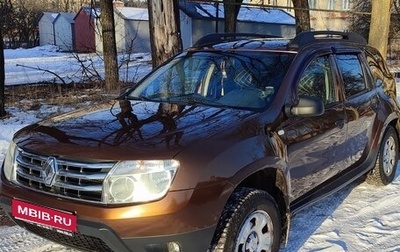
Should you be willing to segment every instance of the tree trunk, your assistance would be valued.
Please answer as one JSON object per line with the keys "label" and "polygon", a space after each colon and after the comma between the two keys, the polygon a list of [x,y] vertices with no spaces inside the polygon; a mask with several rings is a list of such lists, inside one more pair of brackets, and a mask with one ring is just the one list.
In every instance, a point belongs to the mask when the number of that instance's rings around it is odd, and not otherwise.
{"label": "tree trunk", "polygon": [[0,118],[6,115],[5,106],[5,97],[4,93],[5,89],[5,68],[4,66],[5,62],[4,57],[3,38],[2,29],[4,29],[0,26],[0,70]]}
{"label": "tree trunk", "polygon": [[106,91],[111,92],[116,90],[119,86],[119,78],[117,58],[115,31],[114,19],[113,2],[109,0],[100,0],[101,16],[102,33],[103,45],[104,64],[105,72],[105,85]]}
{"label": "tree trunk", "polygon": [[5,106],[5,66],[4,51],[3,34],[6,30],[6,28],[5,21],[10,17],[8,16],[12,11],[12,5],[10,1],[10,0],[4,1],[6,0],[2,0],[0,3],[0,118],[5,116],[6,115]]}
{"label": "tree trunk", "polygon": [[148,0],[149,22],[152,60],[153,68],[164,62],[168,59],[182,51],[182,42],[180,34],[180,21],[178,5],[178,0]]}
{"label": "tree trunk", "polygon": [[372,0],[372,4],[371,21],[369,35],[369,44],[378,49],[382,55],[385,60],[387,56],[387,51],[388,43],[390,22],[391,12],[391,0]]}
{"label": "tree trunk", "polygon": [[309,31],[311,30],[310,21],[310,17],[308,0],[292,0],[294,8],[295,13],[296,27],[296,32],[297,34],[304,31]]}
{"label": "tree trunk", "polygon": [[224,15],[225,20],[224,25],[225,23],[224,29],[226,33],[235,33],[237,28],[237,17],[241,7],[241,4],[243,0],[225,0],[223,1],[224,5]]}

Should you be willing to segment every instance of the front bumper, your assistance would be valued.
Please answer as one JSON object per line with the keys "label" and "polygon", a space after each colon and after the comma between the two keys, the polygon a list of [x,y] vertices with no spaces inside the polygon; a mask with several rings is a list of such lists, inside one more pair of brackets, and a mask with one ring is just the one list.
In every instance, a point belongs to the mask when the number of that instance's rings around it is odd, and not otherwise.
{"label": "front bumper", "polygon": [[[206,252],[211,242],[219,217],[221,204],[210,200],[203,197],[197,198],[195,190],[191,192],[178,192],[172,196],[172,200],[167,197],[159,202],[143,204],[145,206],[113,207],[101,206],[62,199],[26,189],[10,183],[1,175],[0,190],[0,206],[17,224],[38,235],[48,239],[67,246],[89,251],[114,251],[123,252],[127,251],[140,252]],[[12,201],[13,197],[46,207],[56,208],[62,210],[77,213],[77,232],[71,235],[31,223],[12,218]],[[215,188],[208,188],[207,192],[216,192]],[[199,194],[203,195],[205,189],[201,189]]]}
{"label": "front bumper", "polygon": [[[31,232],[52,241],[71,247],[77,248],[81,250],[105,252],[113,251],[124,252],[152,252],[193,251],[206,252],[215,229],[214,227],[204,229],[186,233],[160,236],[137,237],[131,238],[121,238],[109,227],[100,223],[83,220],[78,220],[78,228],[79,232],[71,236],[26,222],[14,219],[11,215],[11,200],[0,196],[0,206],[9,216],[17,224]],[[178,244],[180,250],[174,250]]]}

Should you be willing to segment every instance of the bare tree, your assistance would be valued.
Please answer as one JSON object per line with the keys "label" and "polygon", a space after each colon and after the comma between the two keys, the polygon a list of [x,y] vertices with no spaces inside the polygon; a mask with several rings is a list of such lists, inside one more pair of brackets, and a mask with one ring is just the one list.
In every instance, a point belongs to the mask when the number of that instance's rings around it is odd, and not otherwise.
{"label": "bare tree", "polygon": [[296,32],[297,34],[303,31],[308,31],[311,29],[310,20],[309,5],[308,0],[292,0],[294,8],[295,13],[296,27]]}
{"label": "bare tree", "polygon": [[101,16],[102,33],[103,45],[104,62],[105,74],[105,87],[107,91],[115,91],[119,85],[119,81],[118,66],[117,58],[116,41],[115,34],[114,15],[113,2],[109,0],[100,0]]}
{"label": "bare tree", "polygon": [[8,44],[13,47],[30,47],[38,45],[39,41],[38,23],[40,16],[43,12],[55,12],[64,11],[62,12],[78,11],[81,6],[90,4],[93,0],[66,0],[48,1],[26,0],[0,0],[3,3],[8,2],[12,3],[13,11],[4,13],[6,17],[1,21],[4,27],[3,32],[3,36],[8,39]]}
{"label": "bare tree", "polygon": [[386,59],[388,43],[390,23],[391,10],[392,2],[391,0],[372,0],[371,24],[369,34],[369,38],[368,42],[373,46],[378,49],[384,58]]}
{"label": "bare tree", "polygon": [[5,116],[6,115],[5,106],[5,70],[4,48],[3,35],[3,31],[5,28],[4,24],[7,18],[7,14],[11,12],[11,3],[9,0],[5,0],[0,2],[0,118]]}
{"label": "bare tree", "polygon": [[[86,5],[90,5],[92,4],[92,0],[58,0],[54,1],[50,1],[48,2],[48,6],[44,6],[50,11],[54,11],[73,12],[77,12],[82,6]],[[46,4],[46,2],[40,1],[41,6]]]}
{"label": "bare tree", "polygon": [[[3,39],[1,39],[0,44],[0,118],[6,115],[5,106],[5,96],[4,92],[5,86],[5,69],[4,65],[5,59],[4,61],[4,56]],[[0,25],[0,37],[3,38],[2,31],[3,29]]]}
{"label": "bare tree", "polygon": [[352,11],[350,21],[349,30],[353,32],[356,32],[362,35],[367,39],[369,35],[369,30],[371,18],[369,14],[365,14],[371,12],[371,3],[370,1],[358,0],[354,0],[352,3]]}
{"label": "bare tree", "polygon": [[391,15],[390,27],[389,40],[389,44],[392,48],[390,49],[393,49],[398,52],[400,47],[398,42],[400,38],[400,9],[399,2],[397,1],[393,1],[393,14],[395,15]]}
{"label": "bare tree", "polygon": [[91,4],[91,0],[82,1],[66,0],[60,0],[56,1],[53,1],[53,4],[58,4],[57,8],[55,9],[66,12],[78,11],[80,7],[82,7],[84,4],[89,5]]}
{"label": "bare tree", "polygon": [[223,1],[224,5],[225,23],[225,32],[230,33],[235,33],[236,31],[237,19],[243,0],[225,0]]}
{"label": "bare tree", "polygon": [[180,21],[178,3],[179,0],[148,0],[148,5],[150,29],[150,36],[152,60],[153,67],[156,67],[174,55],[182,51],[182,42],[180,34]]}
{"label": "bare tree", "polygon": [[[351,23],[349,27],[350,31],[359,33],[363,35],[367,40],[368,38],[370,44],[375,42],[372,42],[371,37],[375,37],[378,41],[387,43],[391,45],[391,52],[394,53],[391,57],[396,56],[399,51],[399,47],[398,45],[400,30],[400,10],[397,2],[394,0],[393,9],[394,11],[391,16],[388,12],[385,18],[391,17],[390,21],[390,25],[388,39],[382,39],[382,33],[381,29],[385,29],[379,23],[380,17],[372,17],[372,5],[371,1],[357,0],[353,0],[353,6],[351,18]],[[373,31],[370,29],[373,21],[378,28],[378,30]],[[387,49],[379,49],[379,50],[385,58]],[[379,8],[379,16],[382,15],[383,8]],[[384,2],[379,1],[378,1],[380,6]],[[373,32],[374,34],[370,36],[370,32]],[[385,21],[386,25],[388,21]]]}
{"label": "bare tree", "polygon": [[125,2],[125,6],[131,7],[146,8],[148,7],[147,2],[148,1],[136,1],[128,0],[126,1]]}
{"label": "bare tree", "polygon": [[5,20],[6,28],[3,35],[10,39],[11,44],[15,47],[29,47],[36,46],[38,42],[38,21],[40,16],[42,12],[46,10],[45,7],[39,4],[34,0],[13,0],[12,3],[13,11],[10,13],[6,13],[9,19]]}

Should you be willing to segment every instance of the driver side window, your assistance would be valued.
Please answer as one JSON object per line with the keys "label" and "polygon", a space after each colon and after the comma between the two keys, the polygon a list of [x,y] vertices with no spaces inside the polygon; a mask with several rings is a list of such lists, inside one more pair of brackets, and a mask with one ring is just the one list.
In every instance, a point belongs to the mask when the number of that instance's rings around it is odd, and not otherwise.
{"label": "driver side window", "polygon": [[301,76],[300,81],[298,87],[298,95],[303,95],[317,97],[319,98],[326,104],[332,103],[336,100],[335,97],[332,73],[330,65],[329,56],[321,56],[314,59],[307,67]]}

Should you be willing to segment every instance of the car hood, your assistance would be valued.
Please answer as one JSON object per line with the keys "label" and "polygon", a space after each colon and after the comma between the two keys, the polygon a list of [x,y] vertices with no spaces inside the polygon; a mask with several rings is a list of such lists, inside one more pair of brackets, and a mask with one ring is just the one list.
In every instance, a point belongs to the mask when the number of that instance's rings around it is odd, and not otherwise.
{"label": "car hood", "polygon": [[119,101],[121,102],[98,105],[50,118],[24,128],[15,134],[14,140],[23,150],[42,155],[51,155],[70,159],[85,160],[104,160],[102,161],[148,158],[172,158],[183,149],[197,144],[204,140],[214,136],[222,137],[232,130],[232,126],[241,124],[244,119],[256,113],[251,111],[199,106],[186,106],[164,103]]}

